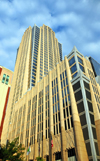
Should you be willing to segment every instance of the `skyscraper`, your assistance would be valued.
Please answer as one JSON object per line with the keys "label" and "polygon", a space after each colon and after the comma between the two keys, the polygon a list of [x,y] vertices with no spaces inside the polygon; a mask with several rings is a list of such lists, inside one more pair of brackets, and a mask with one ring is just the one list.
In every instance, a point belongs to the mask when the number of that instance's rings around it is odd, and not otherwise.
{"label": "skyscraper", "polygon": [[89,57],[89,59],[91,63],[95,76],[96,78],[96,76],[100,76],[100,64],[95,60],[91,57]]}
{"label": "skyscraper", "polygon": [[[36,157],[41,156],[43,157],[45,161],[55,161],[60,160],[65,161],[69,160],[70,161],[85,161],[100,161],[100,96],[100,85],[96,82],[94,72],[92,68],[91,63],[74,47],[70,53],[62,60],[61,56],[62,52],[60,43],[57,43],[56,37],[49,49],[49,43],[48,34],[42,38],[45,40],[41,40],[42,36],[42,29],[46,27],[45,31],[48,33],[49,28],[44,25],[40,27],[39,34],[39,45],[35,47],[35,41],[32,40],[32,32],[36,29],[36,25],[32,31],[30,27],[27,31],[26,30],[28,38],[23,37],[18,53],[16,61],[14,76],[8,106],[7,112],[7,116],[5,120],[1,142],[5,144],[7,139],[12,140],[16,137],[19,137],[19,142],[25,145],[25,156],[27,160],[36,160]],[[28,157],[26,156],[29,145],[30,145],[31,151]],[[24,44],[24,40],[27,41],[28,46]],[[34,72],[32,70],[35,66],[36,68]],[[23,56],[22,52],[23,53],[29,56]],[[42,41],[44,46],[42,51]],[[51,139],[52,141],[53,147],[51,147]],[[36,77],[32,79],[33,75]],[[22,93],[20,96],[21,90],[22,88]],[[35,38],[38,39],[38,36]],[[44,70],[47,68],[47,71]],[[44,42],[48,42],[45,44]],[[34,60],[36,61],[34,64]],[[36,52],[37,54],[33,53]],[[33,56],[38,55],[35,57]]]}
{"label": "skyscraper", "polygon": [[[49,70],[53,69],[57,63],[59,63],[62,59],[62,45],[60,44],[55,36],[55,34],[51,28],[47,26],[44,25],[40,28],[37,26],[35,24],[33,28],[29,27],[24,33],[22,40],[18,49],[17,50],[17,54],[15,66],[14,75],[12,85],[11,92],[8,105],[8,113],[7,124],[10,124],[11,122],[12,115],[15,104],[20,98],[24,96],[25,93],[39,82],[43,77],[43,76],[47,75]],[[6,133],[8,133],[6,127],[5,132]],[[8,132],[9,130],[9,125],[8,127]],[[8,119],[9,117],[9,121]]]}

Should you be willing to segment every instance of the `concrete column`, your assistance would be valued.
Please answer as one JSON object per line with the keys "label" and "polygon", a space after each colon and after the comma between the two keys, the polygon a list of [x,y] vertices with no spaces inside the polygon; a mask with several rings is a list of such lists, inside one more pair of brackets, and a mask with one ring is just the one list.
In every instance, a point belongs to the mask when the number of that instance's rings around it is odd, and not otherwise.
{"label": "concrete column", "polygon": [[46,152],[46,144],[45,131],[45,76],[43,79],[43,87],[44,85],[43,92],[43,159],[46,160],[45,156]]}
{"label": "concrete column", "polygon": [[59,98],[60,112],[61,127],[61,152],[62,160],[65,161],[66,161],[65,151],[66,149],[66,143],[65,132],[64,121],[63,112],[62,99],[61,86],[60,77],[59,64],[57,64],[57,71],[58,85]]}
{"label": "concrete column", "polygon": [[36,125],[35,138],[35,147],[34,145],[35,149],[34,156],[34,161],[35,161],[37,156],[38,156],[38,149],[37,136],[37,130],[38,126],[37,128],[38,122],[38,102],[39,98],[38,100],[39,96],[39,93],[38,95],[39,91],[39,84],[37,82],[37,102],[36,115]]}
{"label": "concrete column", "polygon": [[49,126],[50,133],[49,140],[49,160],[52,161],[53,161],[53,158],[54,148],[53,146],[51,150],[51,135],[53,140],[54,140],[53,131],[53,114],[52,101],[52,90],[51,77],[51,70],[49,73],[49,118],[50,122],[49,120],[50,126],[49,124],[50,128]]}
{"label": "concrete column", "polygon": [[53,161],[55,161],[55,152],[53,155]]}
{"label": "concrete column", "polygon": [[66,161],[68,161],[68,150],[65,151]]}

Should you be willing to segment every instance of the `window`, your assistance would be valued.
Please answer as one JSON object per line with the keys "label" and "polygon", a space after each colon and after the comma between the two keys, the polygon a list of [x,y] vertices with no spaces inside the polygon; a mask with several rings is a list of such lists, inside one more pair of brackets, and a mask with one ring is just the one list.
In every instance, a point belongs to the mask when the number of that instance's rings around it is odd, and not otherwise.
{"label": "window", "polygon": [[89,84],[84,81],[84,85],[86,89],[87,88],[89,91],[90,89],[90,88]]}
{"label": "window", "polygon": [[84,106],[83,101],[77,104],[78,112],[79,113],[83,112],[84,110]]}
{"label": "window", "polygon": [[77,71],[76,73],[72,75],[72,78],[75,78],[77,75]]}
{"label": "window", "polygon": [[3,74],[2,83],[4,83],[5,82],[6,74]]}
{"label": "window", "polygon": [[71,69],[71,73],[73,73],[77,70],[76,65],[76,64],[72,66]]}
{"label": "window", "polygon": [[77,83],[73,85],[73,87],[74,91],[75,91],[80,88],[80,82],[78,81]]}
{"label": "window", "polygon": [[75,58],[73,57],[69,60],[69,64],[70,66],[75,63]]}
{"label": "window", "polygon": [[84,73],[85,71],[83,66],[79,64],[80,68]]}
{"label": "window", "polygon": [[81,126],[83,126],[87,124],[86,121],[86,119],[85,114],[81,115],[80,118]]}
{"label": "window", "polygon": [[9,81],[9,76],[7,75],[6,77],[6,74],[3,74],[2,83],[5,83],[7,86]]}
{"label": "window", "polygon": [[78,101],[82,99],[82,93],[80,89],[79,91],[75,93],[76,102],[77,101]]}
{"label": "window", "polygon": [[78,58],[78,62],[82,64],[83,64],[83,60],[79,57]]}

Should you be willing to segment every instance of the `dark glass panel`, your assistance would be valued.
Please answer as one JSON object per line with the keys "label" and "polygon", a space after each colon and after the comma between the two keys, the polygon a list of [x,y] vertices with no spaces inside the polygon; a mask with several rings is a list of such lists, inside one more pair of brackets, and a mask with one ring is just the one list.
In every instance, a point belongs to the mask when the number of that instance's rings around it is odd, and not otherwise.
{"label": "dark glass panel", "polygon": [[84,111],[84,106],[83,101],[77,104],[78,112],[80,113]]}
{"label": "dark glass panel", "polygon": [[73,118],[71,116],[71,127],[73,127]]}
{"label": "dark glass panel", "polygon": [[87,124],[86,121],[86,119],[85,114],[81,115],[80,118],[81,126],[83,126]]}
{"label": "dark glass panel", "polygon": [[77,101],[78,101],[82,99],[82,93],[80,89],[79,91],[75,93],[76,102]]}
{"label": "dark glass panel", "polygon": [[64,120],[65,124],[65,130],[67,130],[66,120]]}
{"label": "dark glass panel", "polygon": [[67,73],[65,69],[65,75],[67,78]]}
{"label": "dark glass panel", "polygon": [[65,99],[66,105],[67,107],[67,96]]}
{"label": "dark glass panel", "polygon": [[61,126],[59,122],[59,133],[61,133]]}
{"label": "dark glass panel", "polygon": [[63,109],[64,117],[65,118],[66,118],[65,113],[65,109]]}
{"label": "dark glass panel", "polygon": [[92,103],[91,103],[88,101],[87,100],[88,104],[89,111],[93,112],[93,108]]}
{"label": "dark glass panel", "polygon": [[78,63],[79,61],[82,65],[83,64],[83,60],[79,57],[78,58]]}
{"label": "dark glass panel", "polygon": [[[71,149],[69,149],[68,152],[68,158],[73,157],[71,156],[75,156],[75,149],[73,148]],[[69,158],[68,160],[70,160]],[[73,160],[72,158],[71,160]]]}
{"label": "dark glass panel", "polygon": [[93,126],[92,129],[94,139],[97,139],[96,130]]}
{"label": "dark glass panel", "polygon": [[86,126],[83,130],[83,135],[85,140],[88,140],[89,139],[88,130]]}
{"label": "dark glass panel", "polygon": [[73,85],[73,87],[74,91],[75,91],[80,88],[80,82],[78,81],[77,83]]}
{"label": "dark glass panel", "polygon": [[70,115],[72,115],[71,106],[69,106]]}
{"label": "dark glass panel", "polygon": [[68,117],[69,116],[68,111],[68,107],[66,108],[67,116]]}
{"label": "dark glass panel", "polygon": [[72,78],[75,78],[77,75],[77,71],[76,73],[72,75]]}
{"label": "dark glass panel", "polygon": [[89,91],[90,89],[90,88],[89,84],[84,81],[84,85],[86,89],[87,88]]}
{"label": "dark glass panel", "polygon": [[58,135],[58,124],[56,124],[56,132]]}
{"label": "dark glass panel", "polygon": [[62,80],[62,75],[60,73],[60,80]]}
{"label": "dark glass panel", "polygon": [[91,123],[91,124],[95,125],[94,116],[95,115],[93,115],[90,113],[89,112]]}
{"label": "dark glass panel", "polygon": [[61,152],[59,152],[55,154],[55,160],[61,160],[62,159],[61,154]]}
{"label": "dark glass panel", "polygon": [[60,112],[58,112],[58,118],[60,122]]}
{"label": "dark glass panel", "polygon": [[99,154],[98,145],[96,141],[95,144],[96,153],[99,157]]}
{"label": "dark glass panel", "polygon": [[86,147],[88,155],[88,156],[92,156],[90,144],[90,142],[88,142],[87,144],[86,142]]}
{"label": "dark glass panel", "polygon": [[54,136],[55,134],[55,125],[54,127]]}
{"label": "dark glass panel", "polygon": [[69,60],[69,64],[70,66],[75,63],[75,58],[74,57]]}
{"label": "dark glass panel", "polygon": [[68,81],[66,77],[66,85],[68,85]]}
{"label": "dark glass panel", "polygon": [[83,66],[79,64],[80,68],[84,73],[85,71]]}
{"label": "dark glass panel", "polygon": [[75,73],[73,72],[77,71],[77,69],[76,64],[72,66],[71,69],[71,73]]}
{"label": "dark glass panel", "polygon": [[67,119],[68,125],[68,129],[70,129],[70,127],[69,118]]}

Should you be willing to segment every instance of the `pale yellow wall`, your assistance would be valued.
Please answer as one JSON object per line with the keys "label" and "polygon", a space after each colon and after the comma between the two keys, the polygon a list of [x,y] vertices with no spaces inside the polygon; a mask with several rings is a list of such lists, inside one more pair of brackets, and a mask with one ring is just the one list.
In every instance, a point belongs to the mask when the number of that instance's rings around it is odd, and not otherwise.
{"label": "pale yellow wall", "polygon": [[8,87],[7,85],[0,82],[0,124],[1,126],[1,121],[4,108],[6,98]]}

